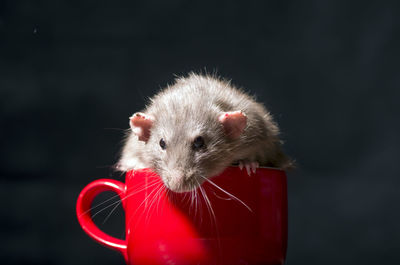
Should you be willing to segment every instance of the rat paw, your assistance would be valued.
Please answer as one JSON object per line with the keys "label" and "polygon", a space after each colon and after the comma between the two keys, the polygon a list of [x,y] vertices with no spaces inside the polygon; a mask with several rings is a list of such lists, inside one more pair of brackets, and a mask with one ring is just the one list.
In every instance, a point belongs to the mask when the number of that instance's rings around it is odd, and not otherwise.
{"label": "rat paw", "polygon": [[253,172],[254,174],[256,173],[256,169],[259,167],[259,163],[255,161],[240,160],[239,163],[239,167],[241,171],[245,166],[248,175],[250,176]]}

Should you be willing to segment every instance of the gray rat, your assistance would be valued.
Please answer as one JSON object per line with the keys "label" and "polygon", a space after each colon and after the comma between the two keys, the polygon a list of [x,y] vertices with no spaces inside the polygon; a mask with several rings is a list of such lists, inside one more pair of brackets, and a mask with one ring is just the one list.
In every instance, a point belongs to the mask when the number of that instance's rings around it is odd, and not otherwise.
{"label": "gray rat", "polygon": [[258,166],[278,167],[284,169],[290,167],[292,162],[281,150],[281,142],[278,136],[279,130],[268,111],[251,97],[224,80],[215,76],[190,74],[186,77],[177,78],[172,86],[167,87],[152,98],[149,105],[141,112],[133,114],[129,119],[131,129],[123,148],[121,157],[117,165],[117,169],[123,171],[142,168],[151,168],[160,175],[166,187],[175,192],[181,192],[193,190],[205,180],[220,173],[227,167],[238,162],[240,169],[246,168],[248,174],[255,173]]}

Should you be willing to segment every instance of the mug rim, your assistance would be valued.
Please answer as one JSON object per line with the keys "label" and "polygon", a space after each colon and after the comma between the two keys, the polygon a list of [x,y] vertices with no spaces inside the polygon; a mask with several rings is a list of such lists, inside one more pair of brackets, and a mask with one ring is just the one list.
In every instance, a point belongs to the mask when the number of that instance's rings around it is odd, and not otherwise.
{"label": "mug rim", "polygon": [[[284,169],[276,167],[260,166],[256,169],[258,170],[259,169],[267,169],[281,171],[285,171]],[[227,168],[231,167],[232,168],[239,168],[239,166],[237,165],[230,165],[232,166],[228,166]]]}

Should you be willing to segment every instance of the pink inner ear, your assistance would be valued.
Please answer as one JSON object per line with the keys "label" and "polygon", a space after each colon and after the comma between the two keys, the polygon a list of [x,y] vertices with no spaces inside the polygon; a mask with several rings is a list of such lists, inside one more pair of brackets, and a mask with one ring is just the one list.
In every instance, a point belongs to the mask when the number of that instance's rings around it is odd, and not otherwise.
{"label": "pink inner ear", "polygon": [[243,132],[246,126],[247,122],[247,118],[245,114],[241,111],[236,111],[232,112],[227,112],[223,113],[219,116],[219,120],[223,126],[225,132],[230,138],[235,139],[239,137]]}
{"label": "pink inner ear", "polygon": [[139,140],[147,142],[150,136],[150,130],[153,124],[154,120],[154,119],[151,115],[147,115],[143,113],[136,113],[130,117],[130,126],[133,132],[137,135]]}

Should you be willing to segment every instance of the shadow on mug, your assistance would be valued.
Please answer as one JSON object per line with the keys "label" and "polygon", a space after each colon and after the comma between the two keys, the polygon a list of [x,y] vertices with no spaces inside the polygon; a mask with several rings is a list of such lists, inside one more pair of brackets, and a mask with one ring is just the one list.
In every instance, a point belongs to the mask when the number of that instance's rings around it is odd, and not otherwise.
{"label": "shadow on mug", "polygon": [[[128,264],[284,264],[287,244],[287,199],[286,174],[283,170],[268,168],[258,168],[256,174],[248,176],[245,170],[241,171],[238,167],[229,167],[220,175],[212,178],[194,191],[183,193],[174,193],[166,188],[158,175],[149,169],[144,169],[127,172],[125,183],[108,179],[96,180],[85,187],[80,194],[77,203],[77,217],[84,231],[95,240],[106,246],[121,252]],[[125,240],[114,238],[101,231],[91,220],[91,205],[94,198],[102,191],[114,191],[120,196],[125,213],[125,226],[126,236]]]}

